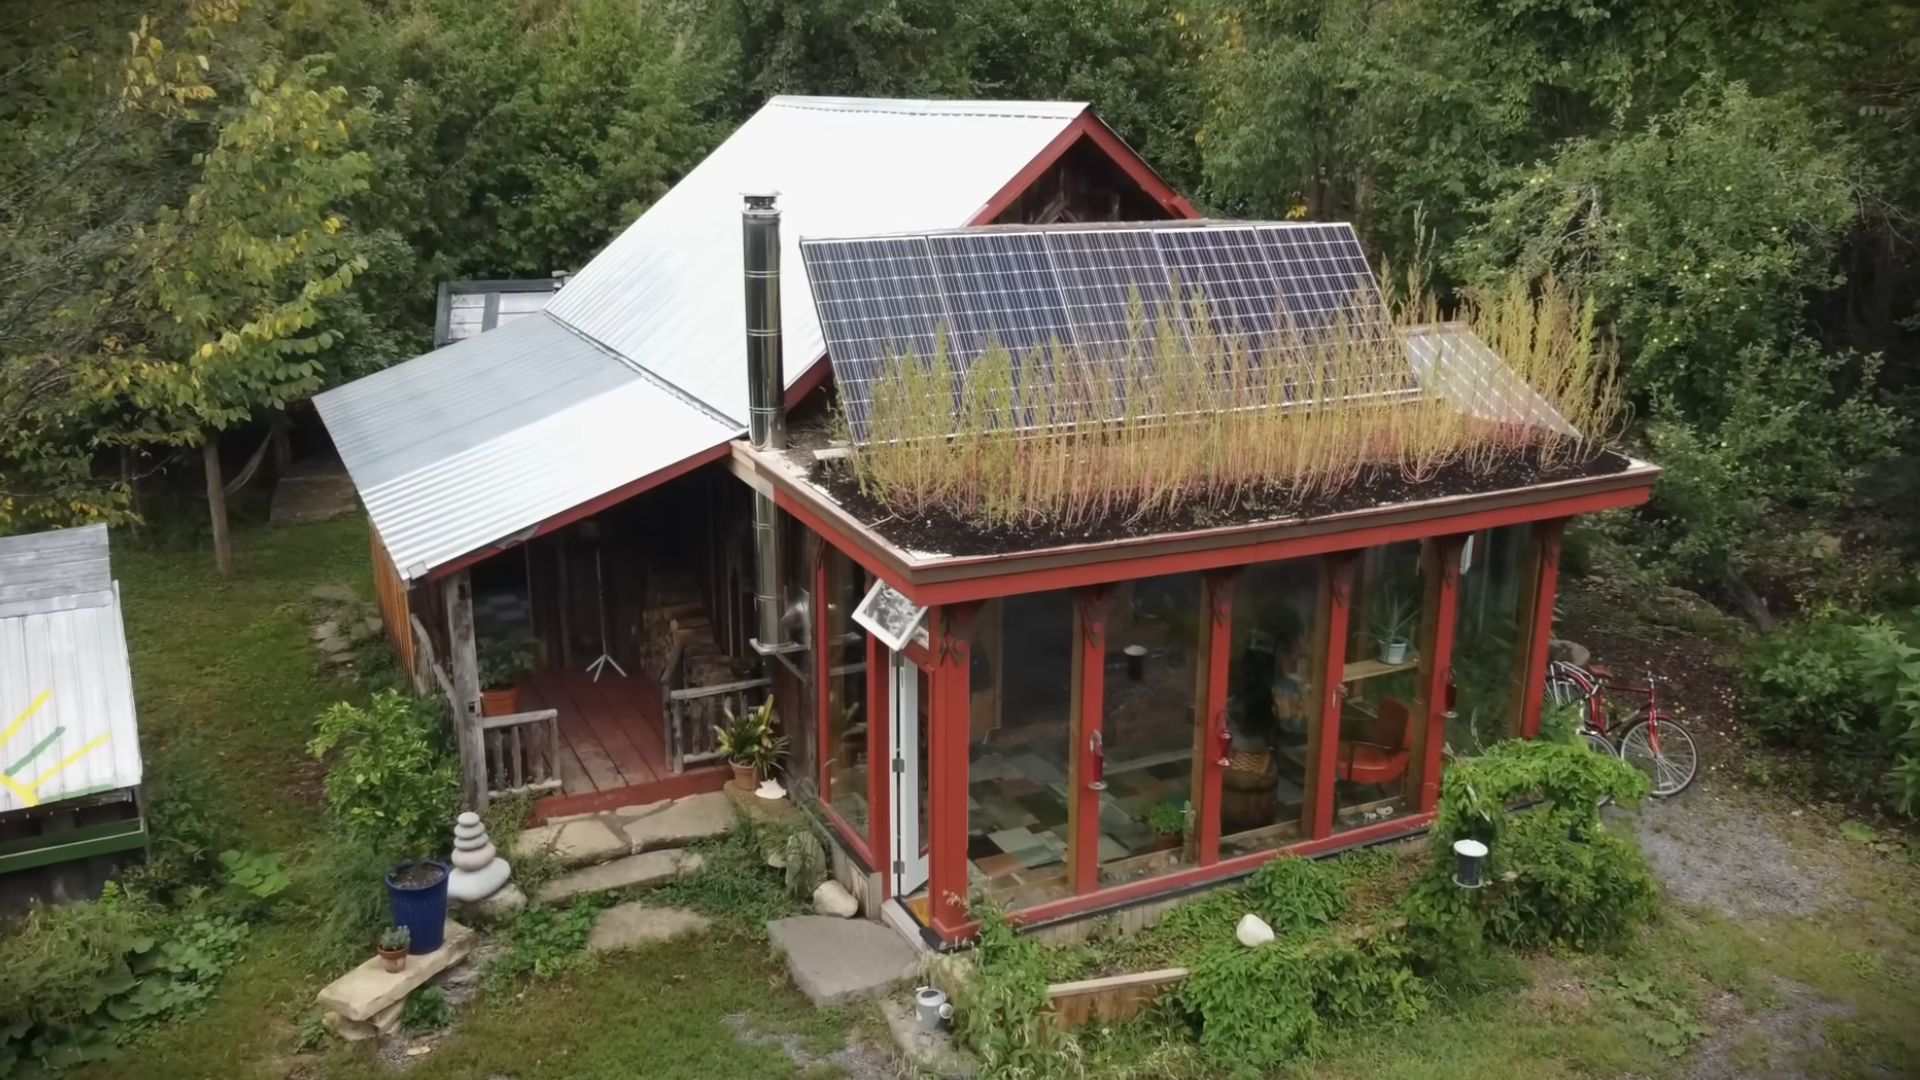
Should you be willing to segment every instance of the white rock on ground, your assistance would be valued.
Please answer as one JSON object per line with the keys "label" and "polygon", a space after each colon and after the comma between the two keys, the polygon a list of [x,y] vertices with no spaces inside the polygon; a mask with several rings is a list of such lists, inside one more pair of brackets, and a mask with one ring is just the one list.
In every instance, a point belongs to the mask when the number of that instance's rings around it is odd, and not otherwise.
{"label": "white rock on ground", "polygon": [[541,890],[538,898],[545,903],[554,903],[587,894],[623,888],[643,888],[696,872],[704,862],[698,853],[679,850],[667,850],[643,853],[576,870],[549,881]]}
{"label": "white rock on ground", "polygon": [[1239,922],[1236,928],[1235,935],[1239,943],[1250,948],[1256,948],[1271,942],[1275,939],[1275,932],[1269,924],[1252,913],[1247,913]]}
{"label": "white rock on ground", "polygon": [[515,850],[522,853],[549,853],[563,867],[577,867],[605,861],[629,853],[629,842],[597,818],[587,817],[549,824],[522,831]]}
{"label": "white rock on ground", "polygon": [[652,907],[640,902],[629,902],[605,909],[596,919],[587,942],[587,949],[595,953],[614,951],[644,944],[664,941],[705,931],[711,924],[709,919],[695,912],[679,908]]}
{"label": "white rock on ground", "polygon": [[837,881],[829,879],[817,887],[812,896],[814,910],[818,915],[844,918],[852,918],[859,913],[859,904],[855,897]]}
{"label": "white rock on ground", "polygon": [[402,972],[387,972],[380,957],[371,957],[320,991],[315,998],[319,1005],[352,1021],[365,1022],[399,1002],[442,971],[463,959],[472,950],[477,936],[473,930],[450,920],[445,924],[445,940],[440,948],[426,954],[409,956]]}
{"label": "white rock on ground", "polygon": [[710,792],[640,807],[624,808],[619,815],[626,820],[623,828],[632,850],[638,852],[682,846],[693,841],[726,834],[734,827],[735,811],[723,792]]}

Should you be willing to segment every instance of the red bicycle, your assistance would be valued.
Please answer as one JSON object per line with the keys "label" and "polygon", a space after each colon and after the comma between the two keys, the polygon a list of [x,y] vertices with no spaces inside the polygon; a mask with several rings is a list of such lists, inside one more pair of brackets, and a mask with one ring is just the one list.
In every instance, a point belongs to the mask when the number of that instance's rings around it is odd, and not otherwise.
{"label": "red bicycle", "polygon": [[[1649,666],[1644,685],[1614,685],[1607,667],[1583,667],[1563,660],[1550,663],[1545,693],[1549,702],[1558,705],[1574,705],[1582,708],[1582,735],[1594,750],[1616,756],[1650,776],[1653,796],[1664,798],[1679,794],[1694,781],[1698,769],[1698,753],[1693,737],[1664,711],[1659,702],[1658,682]],[[1611,692],[1645,697],[1645,701],[1617,720],[1609,714],[1607,697]]]}

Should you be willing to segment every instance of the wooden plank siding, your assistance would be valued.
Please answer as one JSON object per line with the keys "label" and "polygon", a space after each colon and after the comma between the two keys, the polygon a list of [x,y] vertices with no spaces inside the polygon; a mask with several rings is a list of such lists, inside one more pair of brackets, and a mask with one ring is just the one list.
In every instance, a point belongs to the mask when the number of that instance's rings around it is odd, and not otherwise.
{"label": "wooden plank siding", "polygon": [[378,608],[388,636],[396,652],[402,670],[411,673],[417,670],[408,592],[377,531],[369,523],[369,532],[372,562],[372,574]]}

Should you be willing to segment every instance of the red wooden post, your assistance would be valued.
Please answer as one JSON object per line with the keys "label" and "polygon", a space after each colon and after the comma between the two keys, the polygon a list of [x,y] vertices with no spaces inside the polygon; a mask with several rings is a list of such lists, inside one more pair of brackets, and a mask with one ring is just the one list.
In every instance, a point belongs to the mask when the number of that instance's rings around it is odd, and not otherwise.
{"label": "red wooden post", "polygon": [[881,875],[883,899],[892,897],[890,813],[891,801],[891,726],[892,714],[888,683],[890,652],[876,636],[866,635],[866,704],[868,779],[868,850]]}
{"label": "red wooden post", "polygon": [[1467,537],[1456,535],[1435,538],[1424,543],[1422,551],[1424,589],[1417,695],[1419,726],[1414,730],[1412,776],[1407,794],[1413,810],[1424,813],[1436,808],[1445,736],[1445,717],[1455,635],[1461,552]]}
{"label": "red wooden post", "polygon": [[944,605],[932,612],[931,649],[935,662],[930,677],[929,748],[930,787],[929,792],[929,896],[933,928],[951,940],[964,932],[968,891],[968,757],[970,734],[970,631],[977,604]]}
{"label": "red wooden post", "polygon": [[1074,751],[1069,767],[1069,861],[1071,881],[1075,894],[1093,893],[1098,887],[1100,801],[1105,787],[1103,729],[1107,589],[1095,586],[1077,593],[1075,622],[1079,647],[1073,662],[1073,721],[1071,728]]}
{"label": "red wooden post", "polygon": [[1515,683],[1518,700],[1513,703],[1513,715],[1521,737],[1530,739],[1538,735],[1552,627],[1562,537],[1566,522],[1565,518],[1539,522],[1533,526],[1531,572],[1526,595],[1530,606],[1521,611],[1519,666]]}
{"label": "red wooden post", "polygon": [[1193,769],[1192,803],[1197,834],[1198,865],[1210,866],[1218,861],[1221,832],[1220,812],[1222,780],[1230,747],[1228,729],[1229,672],[1231,655],[1233,593],[1238,569],[1207,573],[1205,578],[1199,652],[1201,667],[1197,674],[1199,702]]}
{"label": "red wooden post", "polygon": [[1344,689],[1345,655],[1354,583],[1359,564],[1356,552],[1348,551],[1327,556],[1324,566],[1325,587],[1322,606],[1323,667],[1317,674],[1317,713],[1310,732],[1304,794],[1304,831],[1310,839],[1322,839],[1332,834],[1337,763]]}

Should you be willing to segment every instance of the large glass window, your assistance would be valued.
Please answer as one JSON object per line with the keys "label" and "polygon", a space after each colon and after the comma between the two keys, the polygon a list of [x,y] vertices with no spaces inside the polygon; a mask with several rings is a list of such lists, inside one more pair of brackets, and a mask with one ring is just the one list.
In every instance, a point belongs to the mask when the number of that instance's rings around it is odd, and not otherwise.
{"label": "large glass window", "polygon": [[1453,713],[1445,734],[1447,757],[1475,756],[1513,731],[1511,707],[1520,636],[1523,568],[1531,525],[1521,524],[1472,533],[1460,581],[1452,670],[1454,688]]}
{"label": "large glass window", "polygon": [[851,616],[869,585],[864,570],[835,548],[825,548],[826,653],[829,665],[826,729],[821,751],[827,758],[828,802],[837,814],[862,838],[866,835],[869,818],[868,712],[866,698],[866,632]]}
{"label": "large glass window", "polygon": [[1315,689],[1325,666],[1324,633],[1315,634],[1323,615],[1323,563],[1317,558],[1249,565],[1239,574],[1234,593],[1228,681],[1228,719],[1231,747],[1221,785],[1220,808],[1223,857],[1270,849],[1300,839],[1306,781],[1306,748],[1319,696]]}
{"label": "large glass window", "polygon": [[1099,802],[1099,878],[1103,885],[1138,879],[1196,862],[1194,815],[1191,810],[1196,712],[1206,660],[1200,653],[1202,620],[1206,617],[1203,576],[1194,572],[1123,583],[1110,589],[1106,619],[1102,732],[1104,757],[1103,784]]}
{"label": "large glass window", "polygon": [[[801,796],[817,798],[818,754],[817,702],[813,680],[813,623],[810,616],[791,620],[785,625],[786,639],[803,647],[789,656],[792,667],[782,664],[773,665],[773,693],[789,740],[788,783]],[[812,612],[815,580],[813,570],[822,545],[819,538],[787,514],[780,517],[783,586],[785,603],[790,610]]]}
{"label": "large glass window", "polygon": [[1072,687],[1075,618],[1073,593],[1058,591],[1005,598],[983,604],[975,618],[969,682],[971,690],[969,765],[969,883],[1010,908],[1024,907],[1071,893],[1068,774],[1075,698]]}
{"label": "large glass window", "polygon": [[1425,723],[1418,692],[1424,587],[1421,541],[1408,541],[1365,550],[1360,560],[1345,655],[1339,738],[1335,767],[1335,830],[1377,823],[1407,811],[1411,801],[1407,797],[1417,725]]}

